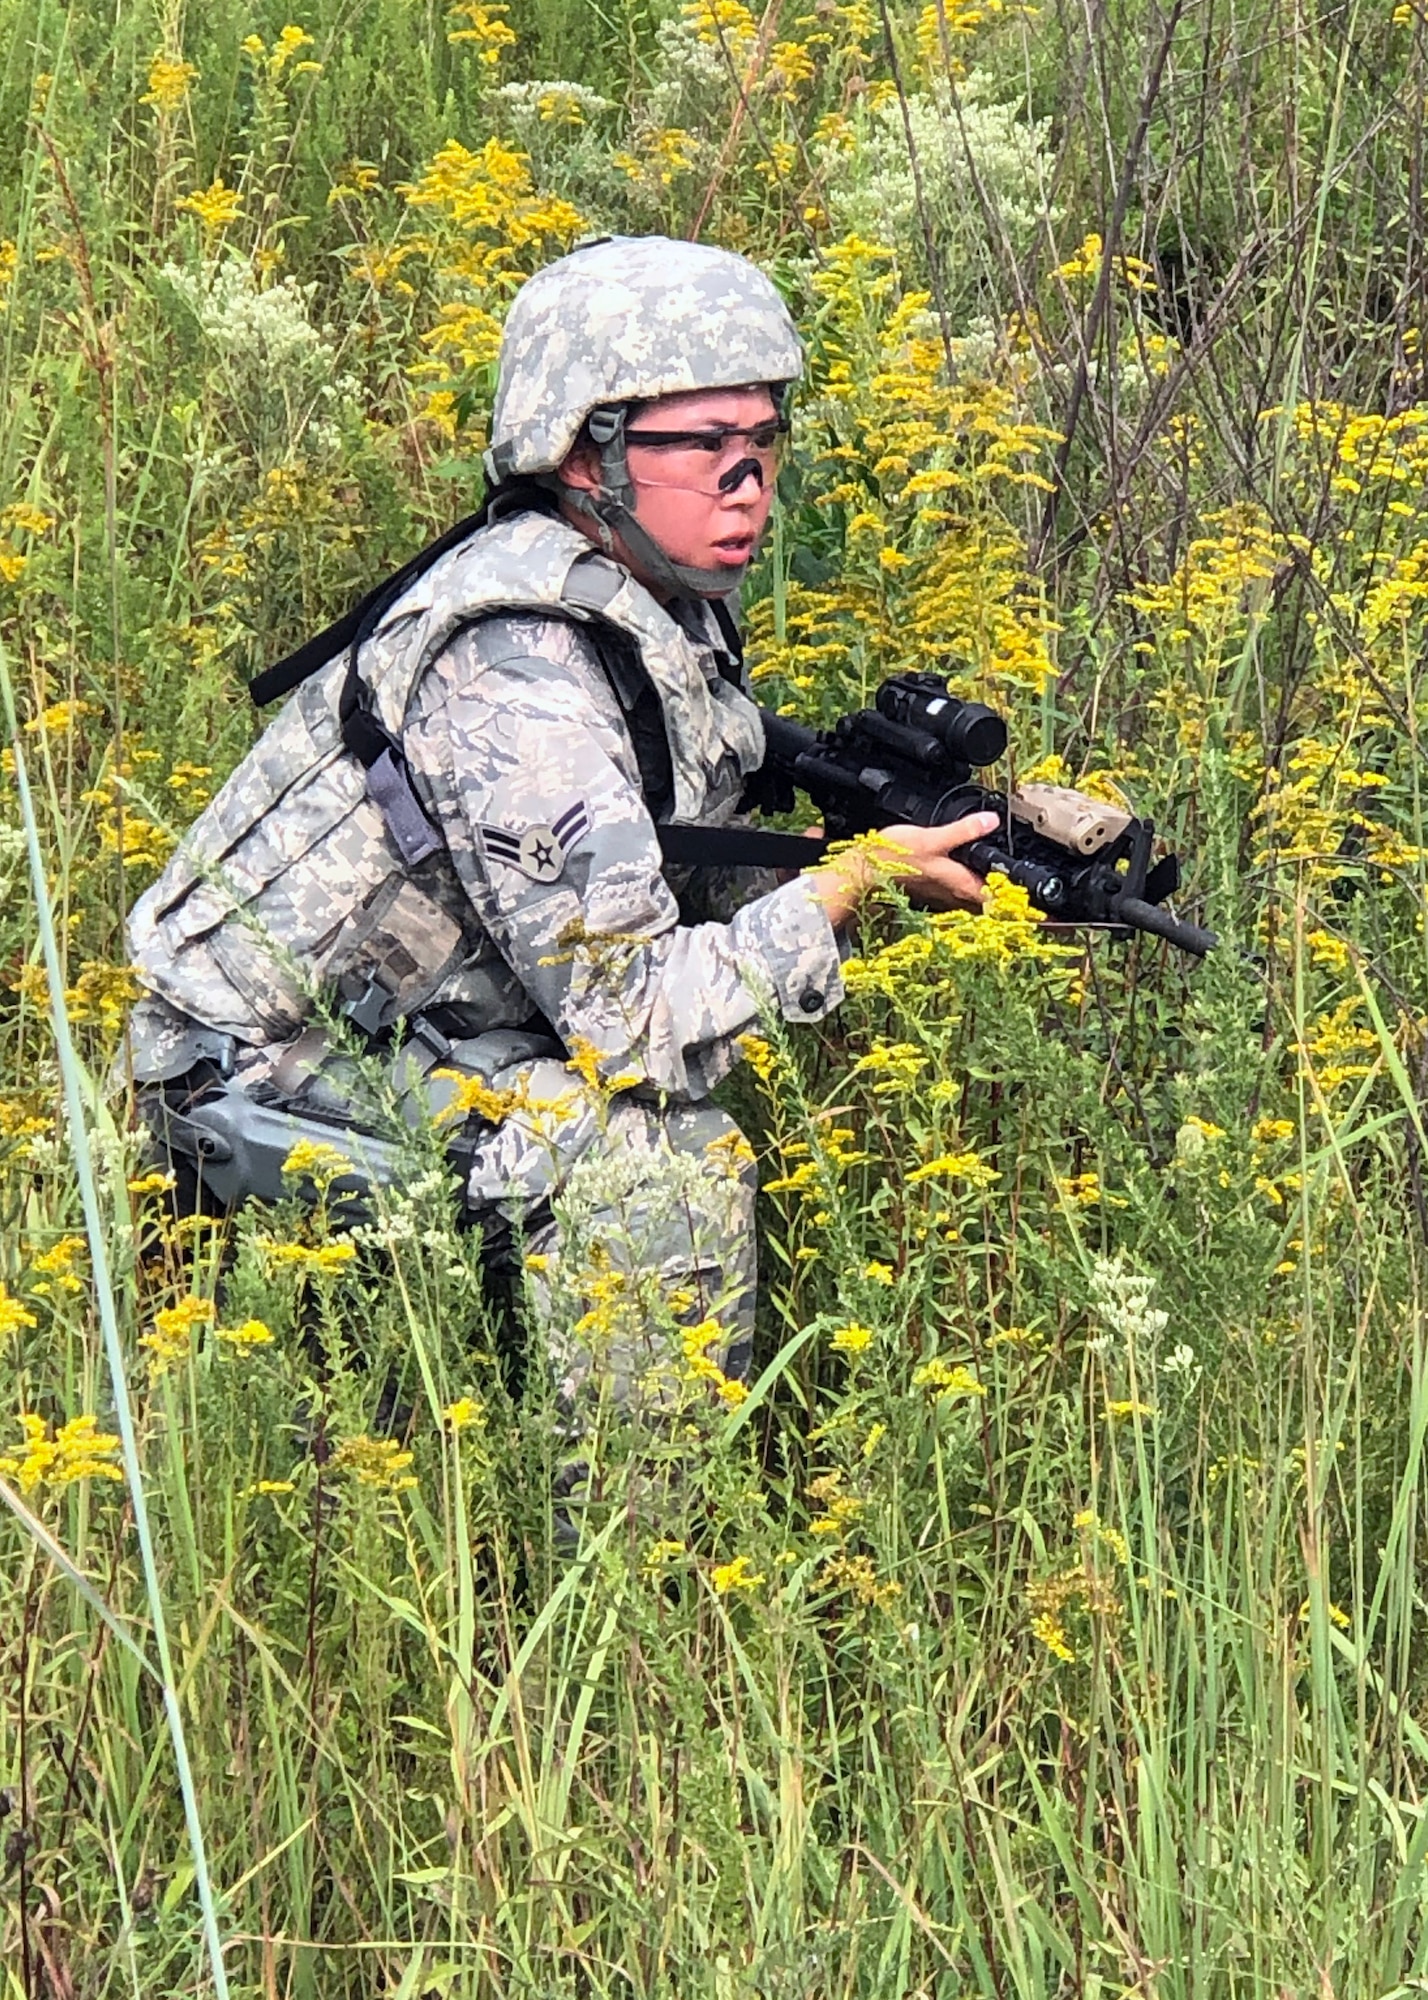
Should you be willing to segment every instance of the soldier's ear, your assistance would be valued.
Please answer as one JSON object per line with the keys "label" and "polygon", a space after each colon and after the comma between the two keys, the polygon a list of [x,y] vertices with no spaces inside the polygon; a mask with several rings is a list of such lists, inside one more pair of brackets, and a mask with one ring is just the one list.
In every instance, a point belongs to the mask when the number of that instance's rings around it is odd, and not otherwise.
{"label": "soldier's ear", "polygon": [[598,492],[601,485],[600,467],[598,449],[587,439],[582,438],[575,445],[558,468],[557,477],[567,485],[588,492]]}

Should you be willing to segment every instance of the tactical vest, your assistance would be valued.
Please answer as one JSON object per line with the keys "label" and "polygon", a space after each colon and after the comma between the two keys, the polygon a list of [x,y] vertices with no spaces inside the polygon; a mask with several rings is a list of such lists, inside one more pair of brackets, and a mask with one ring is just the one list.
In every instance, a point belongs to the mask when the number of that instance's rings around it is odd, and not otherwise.
{"label": "tactical vest", "polygon": [[[161,877],[136,904],[130,919],[130,953],[146,986],[190,1017],[252,1044],[290,1038],[311,1018],[319,1001],[368,999],[367,1026],[384,1027],[442,994],[489,1012],[493,1026],[521,1020],[522,992],[481,927],[405,776],[399,740],[410,702],[423,674],[463,628],[494,613],[532,612],[573,619],[618,642],[598,648],[626,721],[651,688],[657,696],[667,760],[667,819],[686,826],[727,821],[764,753],[763,727],[753,701],[721,674],[713,645],[701,645],[621,566],[603,557],[577,529],[544,513],[522,512],[477,529],[418,572],[353,646],[305,679],[191,829]],[[366,722],[371,753],[353,754],[353,698]]]}

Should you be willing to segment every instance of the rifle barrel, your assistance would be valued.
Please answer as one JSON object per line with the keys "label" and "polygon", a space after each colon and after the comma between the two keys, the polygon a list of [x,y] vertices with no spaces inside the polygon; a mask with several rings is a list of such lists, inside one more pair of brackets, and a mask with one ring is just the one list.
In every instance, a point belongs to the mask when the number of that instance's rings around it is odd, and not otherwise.
{"label": "rifle barrel", "polygon": [[1168,912],[1137,897],[1121,895],[1114,899],[1111,910],[1111,921],[1124,923],[1159,937],[1192,954],[1203,957],[1217,945],[1218,939],[1215,933],[1175,917]]}

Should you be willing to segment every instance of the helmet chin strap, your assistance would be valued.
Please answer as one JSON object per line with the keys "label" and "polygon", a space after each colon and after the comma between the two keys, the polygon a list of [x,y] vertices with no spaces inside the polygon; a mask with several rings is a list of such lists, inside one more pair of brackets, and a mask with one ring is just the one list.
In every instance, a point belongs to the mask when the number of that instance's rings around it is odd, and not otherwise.
{"label": "helmet chin strap", "polygon": [[594,527],[602,550],[612,556],[614,535],[649,577],[681,594],[721,598],[736,589],[749,565],[706,569],[674,561],[635,516],[636,494],[629,472],[625,440],[625,408],[621,407],[595,409],[587,421],[588,432],[599,453],[601,484],[597,495],[561,484],[561,498]]}

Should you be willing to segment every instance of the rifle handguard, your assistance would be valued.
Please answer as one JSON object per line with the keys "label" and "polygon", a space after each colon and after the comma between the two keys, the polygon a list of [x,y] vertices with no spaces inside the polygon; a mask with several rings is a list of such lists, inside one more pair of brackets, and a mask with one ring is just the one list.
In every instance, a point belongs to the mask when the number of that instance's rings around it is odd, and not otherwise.
{"label": "rifle handguard", "polygon": [[[1005,745],[1005,727],[990,709],[956,700],[946,682],[929,675],[901,675],[879,688],[875,707],[842,716],[832,728],[818,731],[763,710],[766,750],[763,778],[771,799],[792,786],[803,790],[823,816],[829,839],[840,839],[901,823],[938,827],[977,812],[996,812],[1001,832],[954,850],[956,858],[984,877],[996,871],[1025,889],[1033,904],[1060,925],[1088,924],[1145,931],[1199,957],[1216,945],[1215,933],[1180,919],[1159,905],[1178,886],[1179,867],[1172,855],[1151,866],[1152,824],[1126,809],[1070,789],[1032,783],[1007,796],[973,782],[973,765],[991,761]],[[795,859],[786,850],[773,865],[800,867],[820,857],[816,848]]]}

